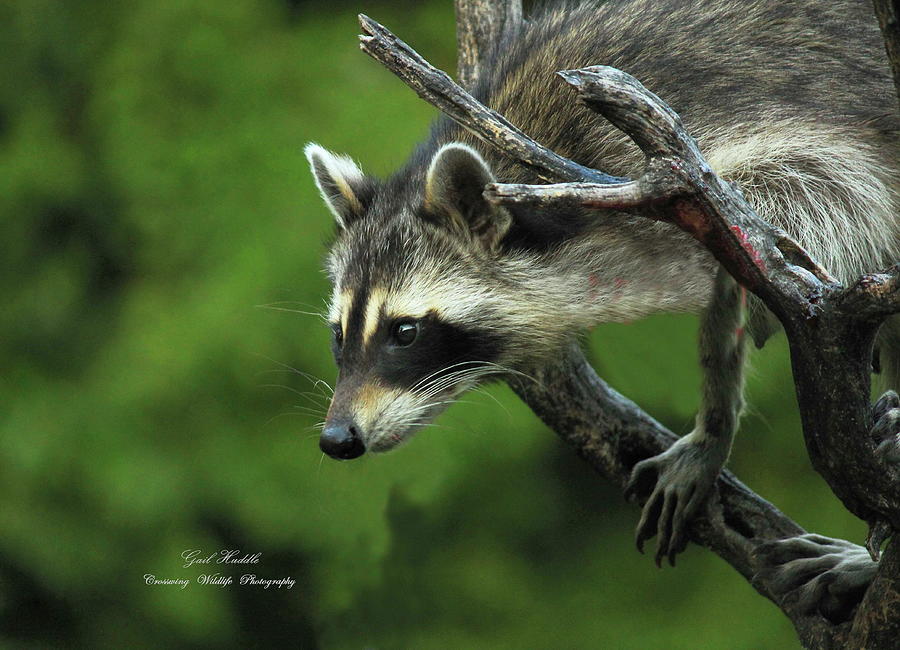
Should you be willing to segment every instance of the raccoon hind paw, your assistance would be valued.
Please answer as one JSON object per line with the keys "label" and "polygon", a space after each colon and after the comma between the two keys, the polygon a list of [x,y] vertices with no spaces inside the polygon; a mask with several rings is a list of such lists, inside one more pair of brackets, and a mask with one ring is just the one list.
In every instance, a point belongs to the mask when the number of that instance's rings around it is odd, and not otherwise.
{"label": "raccoon hind paw", "polygon": [[900,398],[896,392],[891,390],[884,393],[874,406],[873,411],[874,424],[871,430],[872,435],[876,443],[876,454],[889,463],[900,463]]}
{"label": "raccoon hind paw", "polygon": [[806,614],[818,613],[834,623],[840,623],[851,619],[854,611],[875,575],[878,565],[870,557],[867,549],[843,540],[812,534],[763,543],[755,551],[757,571],[753,581],[765,586],[783,603],[794,603]]}

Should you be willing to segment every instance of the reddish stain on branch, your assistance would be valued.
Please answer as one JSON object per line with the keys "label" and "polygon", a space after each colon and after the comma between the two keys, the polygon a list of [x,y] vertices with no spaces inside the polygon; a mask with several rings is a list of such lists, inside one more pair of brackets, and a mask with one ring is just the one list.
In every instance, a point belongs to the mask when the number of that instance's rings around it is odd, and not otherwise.
{"label": "reddish stain on branch", "polygon": [[742,247],[750,256],[756,266],[765,273],[766,270],[766,266],[758,250],[755,249],[750,242],[748,235],[737,225],[732,225],[731,229],[737,237]]}

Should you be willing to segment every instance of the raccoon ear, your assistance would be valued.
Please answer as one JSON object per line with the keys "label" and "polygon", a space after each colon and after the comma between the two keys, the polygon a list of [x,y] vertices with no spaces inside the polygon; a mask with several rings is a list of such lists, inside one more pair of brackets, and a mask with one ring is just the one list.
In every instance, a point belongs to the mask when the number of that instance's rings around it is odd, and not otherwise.
{"label": "raccoon ear", "polygon": [[339,227],[345,229],[354,221],[364,215],[374,191],[374,184],[349,157],[335,154],[314,143],[310,143],[303,149],[310,164],[317,186],[324,201],[335,217]]}
{"label": "raccoon ear", "polygon": [[510,227],[512,220],[508,211],[493,205],[484,199],[483,194],[485,185],[495,180],[490,168],[477,151],[461,143],[450,143],[441,147],[432,160],[426,176],[425,189],[425,209],[448,221],[450,226],[469,234],[479,240],[488,248],[496,247]]}

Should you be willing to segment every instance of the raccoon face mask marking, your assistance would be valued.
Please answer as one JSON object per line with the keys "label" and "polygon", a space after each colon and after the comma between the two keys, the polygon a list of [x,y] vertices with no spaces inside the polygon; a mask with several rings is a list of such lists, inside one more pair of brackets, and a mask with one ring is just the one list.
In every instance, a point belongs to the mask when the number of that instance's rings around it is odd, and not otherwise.
{"label": "raccoon face mask marking", "polygon": [[355,458],[366,450],[386,451],[402,443],[437,416],[463,392],[485,376],[499,373],[495,360],[500,354],[499,338],[489,333],[451,323],[442,317],[437,303],[424,313],[405,314],[394,310],[395,305],[409,304],[412,300],[400,290],[394,294],[382,288],[369,290],[341,291],[342,296],[352,293],[349,314],[343,314],[332,324],[335,359],[339,369],[339,375],[320,446],[334,458]]}
{"label": "raccoon face mask marking", "polygon": [[334,154],[312,144],[305,149],[320,193],[337,221],[338,237],[329,256],[328,270],[335,287],[329,312],[339,375],[320,442],[321,449],[334,458],[352,459],[368,451],[385,451],[398,445],[431,421],[465,391],[487,376],[503,374],[504,330],[496,292],[485,288],[485,271],[513,221],[509,213],[488,203],[482,196],[484,185],[495,180],[487,164],[476,150],[456,142],[440,147],[418,174],[419,183],[396,189],[369,178],[347,157]]}

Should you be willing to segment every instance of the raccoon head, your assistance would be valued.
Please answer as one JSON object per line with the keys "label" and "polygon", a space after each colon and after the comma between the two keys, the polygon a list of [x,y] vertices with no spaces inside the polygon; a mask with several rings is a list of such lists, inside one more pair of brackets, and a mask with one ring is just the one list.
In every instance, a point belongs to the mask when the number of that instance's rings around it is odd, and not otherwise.
{"label": "raccoon head", "polygon": [[500,242],[512,223],[509,213],[486,202],[481,194],[485,185],[493,180],[489,167],[474,149],[454,142],[440,148],[425,165],[412,166],[387,183],[368,178],[348,157],[337,156],[312,143],[305,149],[321,195],[336,219],[338,233],[326,265],[334,288],[329,317],[333,334],[333,351],[339,374],[319,446],[333,458],[350,459],[369,451],[387,451],[408,439],[417,430],[431,421],[459,395],[486,377],[504,374],[511,338],[501,303],[505,279],[497,268]]}

